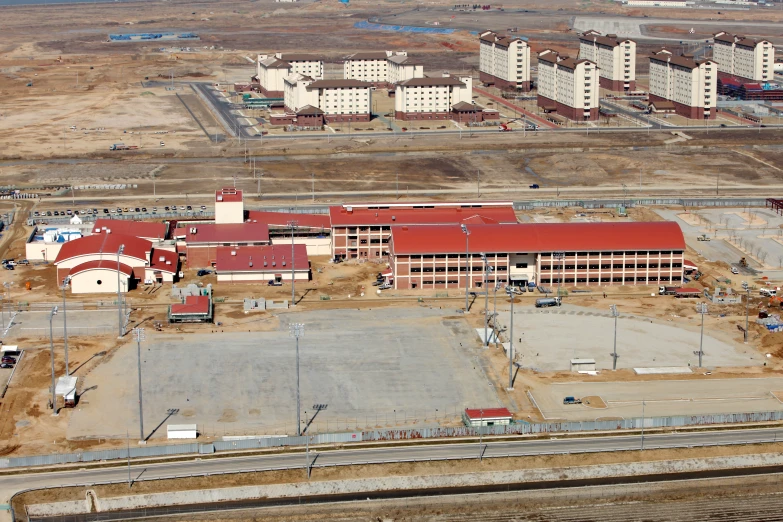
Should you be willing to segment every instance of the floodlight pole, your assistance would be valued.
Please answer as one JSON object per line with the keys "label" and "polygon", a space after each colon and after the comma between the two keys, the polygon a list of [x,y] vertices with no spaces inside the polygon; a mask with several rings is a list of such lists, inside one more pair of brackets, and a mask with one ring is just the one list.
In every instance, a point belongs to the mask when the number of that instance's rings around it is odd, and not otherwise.
{"label": "floodlight pole", "polygon": [[513,390],[513,374],[512,370],[513,362],[513,320],[514,316],[513,313],[515,293],[511,288],[507,287],[506,291],[510,298],[511,303],[510,314],[509,348],[509,383],[508,390]]}
{"label": "floodlight pole", "polygon": [[288,224],[291,228],[291,265],[292,285],[292,289],[291,306],[296,306],[295,293],[295,262],[294,239],[294,235],[295,229],[299,222],[295,220],[288,221]]}
{"label": "floodlight pole", "polygon": [[748,287],[746,290],[747,294],[746,299],[746,321],[744,333],[744,342],[746,345],[748,341],[749,315],[749,308],[750,290]]}
{"label": "floodlight pole", "polygon": [[618,356],[617,353],[617,320],[619,316],[619,312],[617,310],[616,305],[611,305],[610,308],[612,317],[614,318],[614,347],[612,355],[613,359],[613,370],[616,370],[616,365]]}
{"label": "floodlight pole", "polygon": [[118,338],[122,338],[124,336],[123,313],[121,302],[120,268],[120,256],[123,254],[125,246],[123,243],[119,248],[117,252],[117,295],[118,317]]}
{"label": "floodlight pole", "polygon": [[486,255],[483,253],[481,254],[484,265],[484,284],[483,284],[485,292],[485,325],[484,348],[488,347],[488,286],[487,288],[488,280],[488,272],[489,268],[487,259]]}
{"label": "floodlight pole", "polygon": [[564,252],[555,252],[552,256],[560,261],[561,269],[561,273],[558,278],[558,282],[557,295],[560,296],[560,289],[562,281],[564,268]]}
{"label": "floodlight pole", "polygon": [[295,338],[296,342],[296,397],[297,419],[297,436],[301,436],[300,402],[300,375],[299,352],[299,338],[304,335],[304,324],[298,323],[293,323],[289,326],[291,335]]}
{"label": "floodlight pole", "polygon": [[483,409],[480,409],[480,418],[479,433],[480,437],[479,446],[479,456],[480,462],[483,461],[483,442],[482,438],[483,432]]}
{"label": "floodlight pole", "polygon": [[65,295],[66,286],[69,284],[71,278],[68,275],[63,282],[62,290],[63,296],[63,310],[64,332],[64,343],[65,365],[65,375],[66,377],[70,375],[69,370],[68,347],[67,326],[66,296]]}
{"label": "floodlight pole", "polygon": [[469,298],[468,298],[470,283],[469,284],[470,277],[469,250],[469,238],[470,232],[465,224],[461,225],[462,230],[465,235],[466,243],[466,254],[465,271],[466,277],[465,286],[466,284],[465,293],[465,308],[466,314],[469,310]]}
{"label": "floodlight pole", "polygon": [[55,365],[54,358],[53,333],[52,321],[57,312],[57,306],[54,306],[51,310],[49,319],[50,333],[50,346],[51,368],[51,375],[52,385],[51,398],[52,402],[53,416],[58,416],[58,413],[56,399]]}
{"label": "floodlight pole", "polygon": [[697,306],[697,311],[701,316],[701,329],[699,351],[693,353],[699,356],[698,363],[698,368],[702,368],[703,344],[704,315],[708,313],[707,303],[699,303]]}
{"label": "floodlight pole", "polygon": [[140,352],[140,347],[141,343],[145,338],[144,328],[134,328],[133,331],[134,337],[137,342],[137,356],[138,390],[139,425],[140,431],[140,442],[144,441],[143,416],[142,387],[141,359]]}

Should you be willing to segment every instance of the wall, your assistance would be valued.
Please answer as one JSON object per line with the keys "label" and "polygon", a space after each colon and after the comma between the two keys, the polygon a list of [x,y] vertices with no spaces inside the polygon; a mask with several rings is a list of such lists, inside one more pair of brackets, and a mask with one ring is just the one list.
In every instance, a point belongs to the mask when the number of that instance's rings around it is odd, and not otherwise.
{"label": "wall", "polygon": [[27,243],[25,249],[26,259],[33,261],[44,260],[50,263],[55,260],[63,244],[64,243],[51,243],[35,242],[33,243]]}
{"label": "wall", "polygon": [[[70,285],[72,294],[84,293],[117,293],[118,278],[116,270],[102,269],[94,269],[85,271],[75,275],[71,279]],[[129,277],[124,274],[120,274],[120,291],[125,294],[128,289]]]}
{"label": "wall", "polygon": [[[302,244],[306,245],[308,256],[332,256],[331,238],[327,237],[322,238],[295,238],[295,244]],[[290,245],[290,239],[284,238],[272,238],[272,245],[283,244]]]}

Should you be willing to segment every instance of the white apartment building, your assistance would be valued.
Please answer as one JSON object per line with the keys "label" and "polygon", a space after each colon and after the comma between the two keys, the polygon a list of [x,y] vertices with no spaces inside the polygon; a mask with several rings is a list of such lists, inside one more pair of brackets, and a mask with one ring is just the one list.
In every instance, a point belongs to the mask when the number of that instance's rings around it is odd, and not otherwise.
{"label": "white apartment building", "polygon": [[268,97],[278,98],[283,96],[284,78],[292,72],[291,64],[280,59],[275,56],[265,55],[258,55],[257,60],[257,73],[255,79],[259,85],[261,93]]}
{"label": "white apartment building", "polygon": [[450,119],[453,106],[461,102],[472,103],[472,78],[468,76],[457,78],[444,73],[443,77],[429,78],[414,78],[397,83],[395,94],[395,118],[401,120]]}
{"label": "white apartment building", "polygon": [[775,47],[768,40],[754,40],[725,32],[719,32],[714,35],[713,60],[717,63],[719,75],[723,77],[730,76],[750,82],[768,82],[774,80]]}
{"label": "white apartment building", "polygon": [[406,52],[378,51],[380,52],[371,52],[357,53],[347,57],[344,63],[344,78],[370,82],[375,84],[390,85],[409,79],[423,77],[423,65],[408,57]]}
{"label": "white apartment building", "polygon": [[629,39],[618,39],[617,35],[609,34],[602,36],[599,32],[591,30],[580,35],[580,41],[579,58],[589,60],[597,64],[599,71],[599,82],[601,87],[613,91],[634,91],[636,87],[635,75],[636,65],[636,42]]}
{"label": "white apartment building", "polygon": [[491,31],[485,31],[479,35],[480,51],[480,81],[487,85],[494,85],[501,89],[515,89],[523,91],[530,91],[530,48],[526,42],[520,38],[501,35]]}
{"label": "white apartment building", "polygon": [[677,56],[666,49],[653,53],[650,57],[650,64],[649,81],[650,85],[649,102],[669,100],[674,103],[676,113],[691,119],[716,119],[717,107],[717,78],[718,68],[716,62],[709,60],[703,60],[695,61],[687,56]]}
{"label": "white apartment building", "polygon": [[371,95],[372,83],[349,79],[341,80],[317,80],[301,74],[294,73],[285,78],[284,84],[284,100],[286,111],[293,114],[298,114],[303,111],[308,114],[313,114],[312,107],[323,113],[324,122],[369,121],[371,112]]}
{"label": "white apartment building", "polygon": [[599,102],[598,67],[593,61],[583,59],[577,60],[561,56],[555,51],[547,49],[538,54],[538,86],[537,105],[547,112],[555,112],[560,115],[575,121],[598,120]]}

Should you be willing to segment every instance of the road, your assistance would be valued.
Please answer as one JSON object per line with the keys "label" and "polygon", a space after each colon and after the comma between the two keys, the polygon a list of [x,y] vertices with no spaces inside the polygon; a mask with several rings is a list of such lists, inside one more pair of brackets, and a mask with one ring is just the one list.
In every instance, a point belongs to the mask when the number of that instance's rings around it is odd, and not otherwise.
{"label": "road", "polygon": [[[484,443],[482,448],[484,458],[565,453],[600,452],[641,449],[643,444],[644,449],[678,448],[708,445],[767,443],[778,441],[778,431],[773,429],[740,430],[661,434],[610,436],[583,438],[556,438],[541,440],[508,441]],[[134,480],[150,480],[187,475],[204,475],[234,472],[305,468],[305,454],[301,453],[217,458],[148,464],[131,464],[130,473]],[[323,452],[311,452],[311,458],[315,457],[314,468],[358,464],[479,458],[479,443],[461,443],[459,444],[389,447],[358,449],[346,449]],[[0,497],[7,503],[15,492],[28,489],[127,481],[130,469],[120,462],[117,467],[92,469],[69,469],[61,471],[10,475],[0,475]]]}

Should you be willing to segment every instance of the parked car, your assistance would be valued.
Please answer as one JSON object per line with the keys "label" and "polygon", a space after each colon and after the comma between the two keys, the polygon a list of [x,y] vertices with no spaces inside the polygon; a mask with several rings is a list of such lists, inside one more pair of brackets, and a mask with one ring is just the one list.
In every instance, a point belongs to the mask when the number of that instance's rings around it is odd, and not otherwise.
{"label": "parked car", "polygon": [[531,189],[538,189],[540,188],[538,184],[532,184],[528,187]]}
{"label": "parked car", "polygon": [[4,260],[3,264],[11,266],[16,266],[17,263],[13,260],[12,259],[10,260]]}
{"label": "parked car", "polygon": [[385,283],[379,286],[379,290],[384,290],[389,289],[393,288],[391,287],[393,286],[387,283]]}
{"label": "parked car", "polygon": [[373,281],[372,286],[379,286],[383,284],[385,282],[382,280],[375,280],[377,281]]}
{"label": "parked car", "polygon": [[0,368],[4,368],[9,369],[14,367],[14,365],[9,363],[0,363]]}
{"label": "parked car", "polygon": [[192,206],[190,205],[188,205],[187,208],[188,211],[192,211]]}
{"label": "parked car", "polygon": [[17,265],[29,265],[29,260],[25,259],[23,259],[16,262]]}
{"label": "parked car", "polygon": [[142,207],[141,210],[141,212],[145,213],[147,212],[147,208],[146,207]]}
{"label": "parked car", "polygon": [[198,270],[197,274],[199,277],[211,274],[212,272],[211,270],[205,269],[200,269],[202,270]]}
{"label": "parked car", "polygon": [[278,281],[277,281],[273,279],[268,281],[268,286],[282,286],[282,282]]}
{"label": "parked car", "polygon": [[12,357],[7,356],[3,356],[0,362],[5,363],[14,364],[16,363],[16,359]]}
{"label": "parked car", "polygon": [[170,207],[169,206],[165,206],[164,209],[166,211],[170,211]]}
{"label": "parked car", "polygon": [[37,211],[35,211],[34,214],[34,216],[40,216],[40,213]]}
{"label": "parked car", "polygon": [[204,205],[202,205],[201,208],[202,211],[204,211],[208,208]]}
{"label": "parked car", "polygon": [[137,213],[141,211],[142,210],[138,207],[135,207],[134,212],[138,212]]}
{"label": "parked car", "polygon": [[14,270],[14,266],[12,265],[4,264],[3,267],[4,269],[9,270]]}

